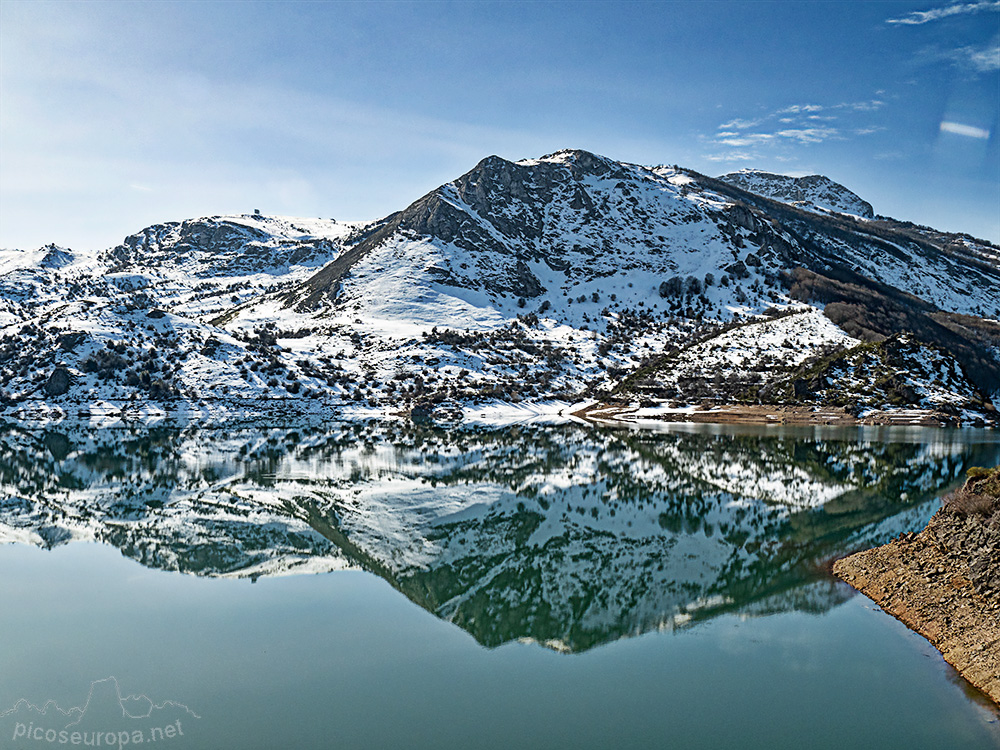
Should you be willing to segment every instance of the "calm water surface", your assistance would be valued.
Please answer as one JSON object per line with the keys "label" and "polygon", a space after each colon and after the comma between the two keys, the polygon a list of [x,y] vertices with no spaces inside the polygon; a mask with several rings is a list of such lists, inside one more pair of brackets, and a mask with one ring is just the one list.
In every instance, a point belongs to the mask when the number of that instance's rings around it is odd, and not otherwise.
{"label": "calm water surface", "polygon": [[679,428],[658,433],[559,426],[449,431],[357,423],[318,428],[31,430],[7,426],[0,438],[0,617],[0,748],[145,744],[181,748],[490,748],[767,747],[994,748],[1000,746],[999,717],[948,667],[930,645],[823,572],[829,558],[921,528],[967,467],[1000,462],[998,436],[978,431]]}

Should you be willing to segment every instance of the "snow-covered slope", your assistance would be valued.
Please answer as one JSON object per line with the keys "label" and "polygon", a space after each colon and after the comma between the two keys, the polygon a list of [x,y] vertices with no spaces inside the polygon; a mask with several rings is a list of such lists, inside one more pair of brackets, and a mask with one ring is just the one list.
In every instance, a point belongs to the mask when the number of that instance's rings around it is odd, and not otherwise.
{"label": "snow-covered slope", "polygon": [[744,346],[736,335],[710,345],[729,351],[722,359],[754,359],[787,371],[831,346],[909,333],[956,359],[976,399],[1000,376],[1000,332],[978,318],[1000,318],[1000,251],[973,239],[891,222],[799,210],[679,167],[642,167],[579,151],[561,152],[515,163],[493,156],[395,214],[366,225],[260,216],[217,217],[152,226],[99,255],[51,249],[0,256],[0,393],[13,411],[46,405],[67,411],[133,407],[148,400],[196,411],[206,404],[257,401],[321,410],[359,404],[397,411],[427,401],[572,399],[610,389],[638,367],[767,312],[802,311],[812,323]]}
{"label": "snow-covered slope", "polygon": [[[308,281],[292,298],[308,307],[330,302],[354,287],[354,275],[380,268],[410,266],[418,285],[444,287],[453,295],[485,294],[481,301],[504,313],[534,311],[548,302],[560,317],[576,326],[602,309],[650,304],[652,293],[671,277],[693,277],[704,285],[705,273],[714,277],[705,293],[704,312],[725,317],[733,306],[769,304],[780,289],[775,277],[781,270],[801,265],[814,269],[834,263],[860,268],[866,277],[923,297],[943,309],[973,314],[1000,316],[996,275],[969,263],[963,265],[931,243],[919,243],[905,233],[853,223],[837,224],[833,219],[799,211],[780,216],[768,215],[764,208],[739,200],[746,192],[716,193],[714,186],[731,186],[673,167],[650,168],[617,162],[585,152],[564,151],[536,160],[513,162],[490,156],[464,176],[428,194],[388,220],[380,230]],[[595,309],[586,306],[594,290],[605,297]],[[584,308],[568,308],[582,294]],[[730,287],[718,289],[724,275]]]}
{"label": "snow-covered slope", "polygon": [[719,179],[756,194],[812,210],[832,211],[845,214],[850,214],[865,218],[872,218],[874,214],[872,206],[850,190],[822,175],[813,175],[798,177],[776,174],[754,169],[745,169],[723,175]]}
{"label": "snow-covered slope", "polygon": [[236,303],[285,288],[336,258],[342,250],[342,244],[360,227],[355,224],[329,220],[244,215],[205,218],[152,226],[126,238],[123,243],[100,254],[98,260],[105,269],[105,278],[120,289],[146,290],[159,305],[171,305],[173,312],[190,315],[206,315],[229,309]]}

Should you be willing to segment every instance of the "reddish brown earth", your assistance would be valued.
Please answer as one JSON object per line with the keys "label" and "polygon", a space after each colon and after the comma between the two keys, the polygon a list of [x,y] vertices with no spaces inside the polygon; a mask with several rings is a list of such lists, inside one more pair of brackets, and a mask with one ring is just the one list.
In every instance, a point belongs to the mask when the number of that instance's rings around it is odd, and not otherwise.
{"label": "reddish brown earth", "polygon": [[991,470],[972,470],[965,487],[950,496],[921,533],[904,535],[883,546],[855,554],[834,563],[834,573],[877,603],[881,608],[930,641],[943,655],[946,661],[994,702],[1000,705],[1000,468]]}

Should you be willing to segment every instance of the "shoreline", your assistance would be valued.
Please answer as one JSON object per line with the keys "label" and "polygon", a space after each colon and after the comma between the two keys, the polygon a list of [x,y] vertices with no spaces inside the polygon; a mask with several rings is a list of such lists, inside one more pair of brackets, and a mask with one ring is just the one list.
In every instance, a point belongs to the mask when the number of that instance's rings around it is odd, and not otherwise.
{"label": "shoreline", "polygon": [[[633,404],[596,403],[571,413],[575,417],[588,421],[638,425],[660,423],[743,424],[869,426],[974,427],[971,422],[942,412],[924,409],[898,409],[869,412],[861,416],[854,416],[840,407],[825,407],[727,404],[718,406],[658,407],[643,408]],[[996,426],[984,421],[983,428]]]}
{"label": "shoreline", "polygon": [[[428,402],[423,406],[422,422],[439,422],[437,411],[445,411],[447,427],[461,424],[500,425],[529,421],[574,421],[592,424],[649,427],[667,423],[749,425],[839,426],[844,427],[881,426],[992,429],[1000,427],[998,418],[984,419],[978,414],[955,415],[936,410],[897,408],[866,412],[856,416],[842,407],[818,406],[735,404],[668,405],[642,406],[637,403],[617,403],[553,399],[538,401],[493,401],[480,403]],[[421,406],[345,404],[287,398],[248,400],[220,398],[195,402],[163,403],[112,402],[103,400],[71,404],[51,404],[44,401],[36,401],[0,409],[0,418],[18,423],[57,423],[67,421],[85,420],[95,423],[206,423],[275,418],[284,419],[333,419],[347,421],[378,419],[417,419],[414,414]]]}
{"label": "shoreline", "polygon": [[[965,488],[950,496],[922,531],[903,535],[885,545],[853,554],[834,562],[833,573],[877,604],[883,610],[929,641],[960,674],[1000,708],[1000,591],[996,589],[997,567],[1000,563],[1000,525],[990,518],[1000,504],[986,511],[987,515],[961,508],[960,503],[966,498],[983,499],[966,491],[973,482],[971,477]],[[1000,477],[1000,469],[995,469],[993,474]]]}

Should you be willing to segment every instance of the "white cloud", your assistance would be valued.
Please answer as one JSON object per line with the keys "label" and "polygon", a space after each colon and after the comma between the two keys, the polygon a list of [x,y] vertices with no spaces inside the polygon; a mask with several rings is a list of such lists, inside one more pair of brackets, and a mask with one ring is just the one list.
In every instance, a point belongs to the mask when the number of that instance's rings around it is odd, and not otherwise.
{"label": "white cloud", "polygon": [[[838,120],[844,112],[874,112],[885,106],[885,101],[878,99],[865,100],[867,101],[841,102],[833,105],[809,104],[799,104],[786,106],[762,117],[751,119],[735,118],[718,126],[717,138],[734,139],[737,135],[739,140],[745,142],[766,140],[773,136],[765,133],[739,135],[736,131],[746,130],[769,121],[775,121],[784,125],[803,125],[802,131],[817,131],[816,124],[822,122],[832,122]],[[800,129],[790,128],[783,132],[798,133]],[[828,113],[838,109],[837,115]],[[729,145],[738,145],[728,141],[723,141]],[[785,137],[798,137],[797,134]],[[817,114],[826,111],[828,114]]]}
{"label": "white cloud", "polygon": [[[859,101],[844,101],[834,104],[809,103],[789,105],[753,119],[735,118],[720,125],[716,134],[701,137],[705,142],[734,149],[706,156],[709,161],[735,161],[759,158],[759,154],[747,154],[747,148],[756,151],[766,150],[771,159],[777,158],[797,146],[808,146],[833,140],[870,135],[886,128],[871,123],[859,122],[853,125],[852,120],[881,109],[886,103],[883,99],[873,99]],[[766,124],[771,127],[757,127]]]}
{"label": "white cloud", "polygon": [[743,147],[753,145],[757,145],[772,140],[775,136],[772,134],[758,133],[748,134],[740,136],[716,139],[713,143],[735,147]]}
{"label": "white cloud", "polygon": [[983,11],[1000,11],[1000,1],[994,0],[981,0],[980,2],[968,3],[958,3],[926,11],[916,11],[899,18],[887,19],[885,23],[899,25],[919,25],[953,16],[979,13]]}
{"label": "white cloud", "polygon": [[1000,36],[996,36],[993,40],[981,47],[970,45],[953,48],[932,47],[926,48],[921,53],[924,60],[929,63],[944,62],[950,63],[975,77],[980,74],[992,73],[1000,69]]}
{"label": "white cloud", "polygon": [[822,127],[816,128],[791,128],[769,133],[765,132],[749,133],[713,139],[712,143],[738,148],[750,146],[756,146],[784,141],[805,144],[821,143],[826,140],[839,137],[839,132],[836,128]]}

